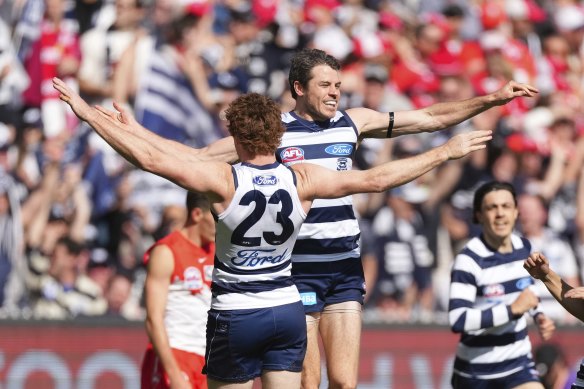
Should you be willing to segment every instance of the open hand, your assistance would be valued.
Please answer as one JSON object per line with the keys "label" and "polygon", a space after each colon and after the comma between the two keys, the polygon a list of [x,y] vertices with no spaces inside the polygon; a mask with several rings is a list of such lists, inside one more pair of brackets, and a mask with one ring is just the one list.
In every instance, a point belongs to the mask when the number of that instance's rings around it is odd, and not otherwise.
{"label": "open hand", "polygon": [[530,85],[521,83],[511,80],[500,89],[492,94],[496,105],[503,105],[514,99],[518,97],[532,97],[539,92],[536,88]]}
{"label": "open hand", "polygon": [[52,80],[54,88],[60,93],[59,98],[70,106],[73,111],[81,120],[86,121],[89,117],[93,109],[75,92],[62,80],[60,78],[54,77]]}
{"label": "open hand", "polygon": [[461,158],[472,152],[486,148],[486,142],[492,139],[492,131],[488,130],[481,130],[479,131],[473,131],[457,135],[453,137],[444,145],[448,153],[448,158],[452,160]]}
{"label": "open hand", "polygon": [[103,116],[107,117],[113,121],[128,125],[133,125],[137,123],[135,119],[129,111],[120,104],[115,101],[113,104],[115,111],[103,107],[97,104],[96,107],[97,111]]}

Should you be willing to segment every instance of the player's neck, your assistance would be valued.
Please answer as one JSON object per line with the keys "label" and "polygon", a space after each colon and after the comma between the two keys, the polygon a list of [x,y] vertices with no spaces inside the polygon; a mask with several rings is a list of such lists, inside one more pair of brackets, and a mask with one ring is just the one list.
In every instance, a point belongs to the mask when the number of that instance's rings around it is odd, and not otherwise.
{"label": "player's neck", "polygon": [[184,237],[185,237],[194,244],[200,247],[202,246],[201,234],[195,224],[190,226],[181,228],[180,231]]}
{"label": "player's neck", "polygon": [[256,155],[252,157],[246,158],[241,158],[241,161],[244,162],[255,165],[260,166],[271,164],[275,162],[276,162],[276,160],[274,154],[270,154],[272,155]]}
{"label": "player's neck", "polygon": [[482,234],[484,239],[490,247],[500,253],[510,253],[513,251],[513,247],[511,239],[511,235],[503,238],[490,236],[486,234]]}

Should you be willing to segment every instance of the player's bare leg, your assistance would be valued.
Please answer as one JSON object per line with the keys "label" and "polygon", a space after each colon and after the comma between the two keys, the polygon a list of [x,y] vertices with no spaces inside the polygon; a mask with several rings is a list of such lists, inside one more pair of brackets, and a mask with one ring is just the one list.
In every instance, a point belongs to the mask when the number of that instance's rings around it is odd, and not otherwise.
{"label": "player's bare leg", "polygon": [[358,369],[361,329],[362,324],[361,317],[361,303],[354,301],[349,301],[341,303],[326,305],[322,313],[319,327],[323,343],[326,356],[329,388],[336,389],[343,389],[356,388],[358,379]]}
{"label": "player's bare leg", "polygon": [[301,372],[279,371],[265,371],[262,375],[261,382],[262,380],[262,389],[299,389],[301,384]]}
{"label": "player's bare leg", "polygon": [[208,389],[251,389],[254,381],[252,380],[242,383],[232,383],[214,380],[208,377],[207,381]]}
{"label": "player's bare leg", "polygon": [[320,385],[321,375],[321,371],[320,353],[318,340],[319,334],[319,323],[321,314],[317,312],[318,313],[311,313],[306,315],[307,333],[307,348],[302,370],[301,387],[304,389],[318,389]]}
{"label": "player's bare leg", "polygon": [[535,382],[528,382],[515,387],[512,389],[544,389],[544,387],[541,383]]}

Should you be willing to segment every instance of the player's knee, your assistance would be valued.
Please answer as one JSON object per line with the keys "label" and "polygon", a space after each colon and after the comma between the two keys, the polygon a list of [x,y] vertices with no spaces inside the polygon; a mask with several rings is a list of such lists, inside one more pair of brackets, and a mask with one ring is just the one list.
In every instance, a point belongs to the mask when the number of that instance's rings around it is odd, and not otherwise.
{"label": "player's knee", "polygon": [[350,378],[346,377],[340,378],[329,377],[329,389],[356,389],[357,387],[357,380],[355,379]]}

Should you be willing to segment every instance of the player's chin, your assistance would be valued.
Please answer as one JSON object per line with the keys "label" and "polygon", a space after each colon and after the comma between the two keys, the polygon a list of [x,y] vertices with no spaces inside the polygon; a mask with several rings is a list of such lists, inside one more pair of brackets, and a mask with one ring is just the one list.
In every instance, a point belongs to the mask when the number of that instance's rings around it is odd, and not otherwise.
{"label": "player's chin", "polygon": [[321,115],[327,119],[331,119],[334,118],[335,115],[337,110],[337,106],[332,107],[328,106],[326,106],[320,111]]}

